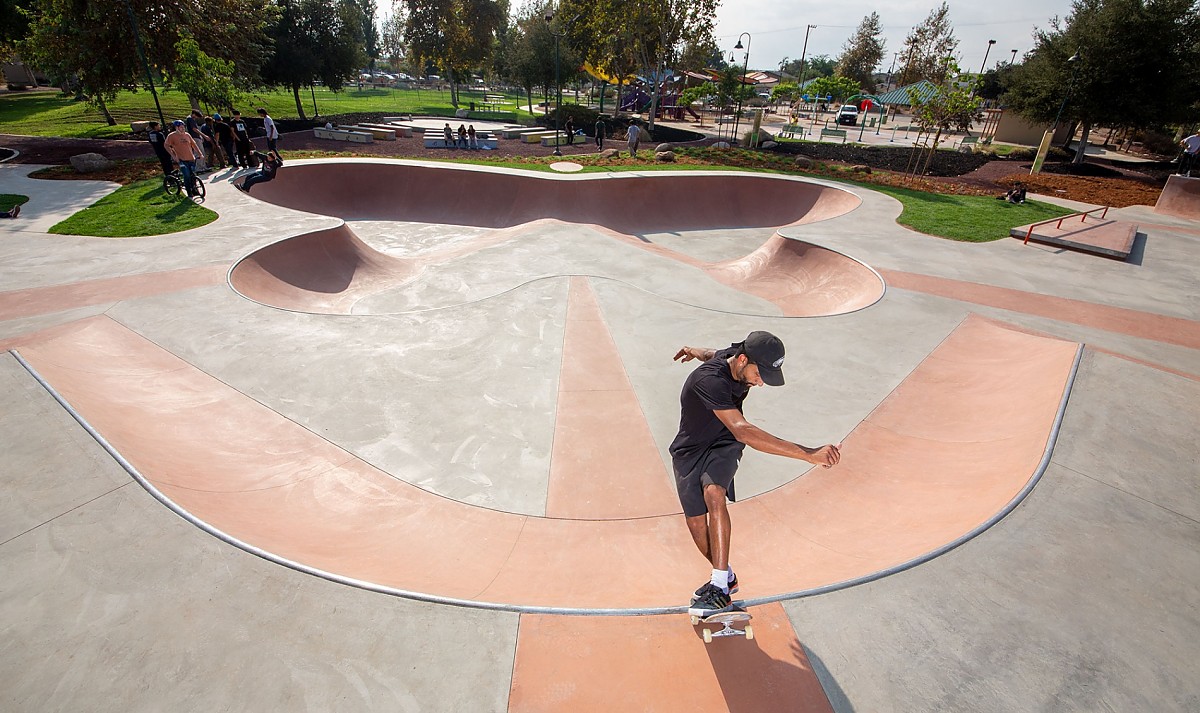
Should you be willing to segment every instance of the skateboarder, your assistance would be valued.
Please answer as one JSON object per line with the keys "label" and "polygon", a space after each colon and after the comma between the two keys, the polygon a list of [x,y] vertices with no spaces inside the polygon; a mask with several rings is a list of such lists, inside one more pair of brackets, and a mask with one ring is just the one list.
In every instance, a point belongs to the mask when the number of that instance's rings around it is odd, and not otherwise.
{"label": "skateboarder", "polygon": [[687,378],[682,389],[680,429],[670,448],[678,491],[687,525],[698,549],[712,563],[711,579],[695,592],[689,614],[702,617],[734,609],[729,596],[738,590],[738,581],[729,562],[731,525],[726,500],[734,500],[733,481],[744,447],[831,467],[841,460],[838,448],[832,445],[811,448],[777,438],[747,421],[742,412],[743,403],[753,385],[783,386],[784,345],[776,336],[764,331],[751,332],[744,341],[721,350],[683,346],[673,358],[680,362],[703,361]]}

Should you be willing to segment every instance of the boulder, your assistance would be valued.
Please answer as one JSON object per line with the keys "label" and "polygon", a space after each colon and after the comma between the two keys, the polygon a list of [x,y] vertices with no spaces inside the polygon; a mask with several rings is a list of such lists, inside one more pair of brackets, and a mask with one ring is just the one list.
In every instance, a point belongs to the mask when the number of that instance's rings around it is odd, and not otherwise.
{"label": "boulder", "polygon": [[147,133],[148,131],[149,121],[134,121],[136,122],[131,122],[130,126],[133,133]]}
{"label": "boulder", "polygon": [[722,149],[726,149],[730,148],[729,142],[723,141],[719,141],[713,144],[712,143],[712,148]]}
{"label": "boulder", "polygon": [[86,153],[70,157],[70,162],[77,172],[82,173],[87,173],[105,170],[113,166],[113,162],[98,153]]}
{"label": "boulder", "polygon": [[772,149],[776,148],[779,144],[774,141],[767,141],[761,144],[760,148],[765,149]]}
{"label": "boulder", "polygon": [[456,118],[464,119],[469,117],[469,110],[465,108],[458,108],[455,113]]}
{"label": "boulder", "polygon": [[601,151],[599,155],[601,158],[608,159],[619,157],[620,151],[617,149],[612,148],[608,148]]}
{"label": "boulder", "polygon": [[665,143],[658,145],[655,149],[655,153],[670,152],[674,151],[675,148],[673,144],[669,143]]}
{"label": "boulder", "polygon": [[801,169],[810,169],[813,167],[814,163],[813,159],[809,157],[801,155],[797,155],[794,160],[794,164]]}
{"label": "boulder", "polygon": [[851,167],[851,171],[858,173],[871,174],[872,170],[870,166],[859,164],[861,165],[855,165]]}
{"label": "boulder", "polygon": [[675,162],[676,158],[674,152],[670,151],[655,151],[655,160],[661,162]]}
{"label": "boulder", "polygon": [[757,139],[760,144],[774,140],[775,136],[771,133],[765,129],[759,129]]}

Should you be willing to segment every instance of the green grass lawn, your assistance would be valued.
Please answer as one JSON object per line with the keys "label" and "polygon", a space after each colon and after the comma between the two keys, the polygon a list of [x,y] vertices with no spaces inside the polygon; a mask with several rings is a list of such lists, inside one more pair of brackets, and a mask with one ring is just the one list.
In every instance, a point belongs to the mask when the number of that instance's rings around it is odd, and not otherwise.
{"label": "green grass lawn", "polygon": [[964,242],[987,242],[1008,237],[1011,228],[1069,214],[1071,210],[1054,205],[1031,201],[1016,205],[987,196],[942,195],[886,186],[858,184],[894,197],[902,203],[904,208],[897,222],[920,232]]}
{"label": "green grass lawn", "polygon": [[[108,127],[100,110],[84,101],[75,101],[52,90],[11,92],[0,95],[0,133],[81,138],[109,138],[128,134],[131,121],[155,119],[157,115],[152,95],[147,91],[121,93],[108,107],[117,124]],[[336,93],[320,86],[315,92],[316,108],[322,116],[356,113],[422,114],[440,116],[454,116],[449,91],[379,88],[349,88]],[[257,107],[264,106],[275,119],[298,118],[294,96],[289,91],[266,91],[247,94],[243,105],[238,107],[244,114],[252,115]],[[176,91],[160,90],[158,98],[167,121],[187,115],[190,109],[186,96]],[[507,95],[512,103],[497,112],[475,112],[479,118],[511,122],[529,114],[519,109],[514,95]],[[471,100],[480,104],[484,92],[461,90],[460,103],[466,107]],[[306,116],[312,118],[314,111],[312,92],[300,92]]]}
{"label": "green grass lawn", "polygon": [[26,203],[29,199],[28,196],[17,194],[0,194],[0,212],[8,212],[13,206]]}
{"label": "green grass lawn", "polygon": [[170,196],[162,189],[162,180],[157,178],[136,182],[121,188],[52,227],[49,232],[54,234],[105,237],[137,237],[167,234],[199,227],[216,220],[218,214],[184,198]]}

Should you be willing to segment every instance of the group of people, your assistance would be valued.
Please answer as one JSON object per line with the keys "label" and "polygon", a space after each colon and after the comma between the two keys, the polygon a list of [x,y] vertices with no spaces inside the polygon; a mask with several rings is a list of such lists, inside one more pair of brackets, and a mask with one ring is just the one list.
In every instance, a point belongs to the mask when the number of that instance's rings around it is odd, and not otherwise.
{"label": "group of people", "polygon": [[[192,110],[187,118],[173,120],[170,132],[165,132],[158,122],[152,121],[148,124],[148,140],[161,164],[164,174],[171,174],[178,165],[189,197],[197,194],[196,176],[218,168],[250,168],[263,165],[262,177],[255,181],[270,180],[281,163],[276,145],[280,137],[278,128],[264,107],[256,111],[263,123],[268,149],[267,155],[256,151],[250,135],[250,127],[239,111],[234,111],[228,120],[218,113],[207,116],[198,110]],[[268,158],[274,164],[268,175],[265,169]],[[243,184],[240,188],[246,191],[249,187]]]}
{"label": "group of people", "polygon": [[452,128],[449,123],[445,123],[443,131],[446,148],[479,149],[477,134],[474,125],[469,125],[460,124],[456,133]]}

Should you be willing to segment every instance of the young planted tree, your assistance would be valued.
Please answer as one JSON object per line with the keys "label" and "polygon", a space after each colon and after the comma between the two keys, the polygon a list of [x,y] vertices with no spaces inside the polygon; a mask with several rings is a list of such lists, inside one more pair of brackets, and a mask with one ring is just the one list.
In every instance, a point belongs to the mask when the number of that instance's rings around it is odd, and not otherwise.
{"label": "young planted tree", "polygon": [[838,60],[836,74],[855,80],[865,92],[874,92],[875,88],[873,77],[876,68],[884,57],[886,44],[882,37],[882,28],[878,13],[873,12],[861,21],[854,34],[848,39]]}
{"label": "young planted tree", "polygon": [[940,6],[933,9],[922,23],[914,27],[906,39],[901,56],[903,63],[897,79],[900,85],[911,84],[924,78],[936,84],[943,84],[947,75],[947,58],[952,58],[958,44],[948,15],[949,11],[947,3],[943,0]]}
{"label": "young planted tree", "polygon": [[[965,131],[976,121],[982,119],[980,108],[983,100],[974,94],[972,84],[964,84],[959,68],[952,60],[948,60],[943,81],[935,92],[924,95],[915,88],[909,88],[910,102],[913,106],[913,120],[919,127],[918,139],[914,143],[907,171],[911,175],[920,175],[927,172],[944,134],[952,130]],[[928,137],[928,141],[922,141],[922,137]]]}

